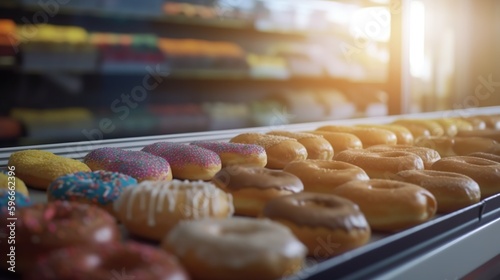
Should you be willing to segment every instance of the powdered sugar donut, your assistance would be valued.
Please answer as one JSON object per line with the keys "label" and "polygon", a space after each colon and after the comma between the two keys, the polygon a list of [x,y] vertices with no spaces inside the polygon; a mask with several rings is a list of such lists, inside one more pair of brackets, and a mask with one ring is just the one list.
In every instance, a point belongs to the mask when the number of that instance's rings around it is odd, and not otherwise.
{"label": "powdered sugar donut", "polygon": [[212,151],[218,154],[221,160],[222,168],[230,165],[247,165],[251,166],[264,167],[267,163],[267,156],[266,152],[264,148],[258,145],[252,144],[233,143],[227,142],[215,142],[201,141],[191,142],[191,145],[195,145]]}
{"label": "powdered sugar donut", "polygon": [[122,173],[133,177],[139,181],[152,180],[172,180],[172,172],[169,163],[164,159],[145,152],[124,150],[119,148],[109,147],[105,147],[94,150],[87,154],[83,160],[91,169],[92,171],[103,170]]}
{"label": "powdered sugar donut", "polygon": [[168,142],[160,142],[151,144],[143,148],[142,151],[164,158],[168,161],[172,169],[173,177],[177,179],[200,180],[210,180],[221,168],[222,163],[220,157],[214,152],[194,145],[190,145]]}

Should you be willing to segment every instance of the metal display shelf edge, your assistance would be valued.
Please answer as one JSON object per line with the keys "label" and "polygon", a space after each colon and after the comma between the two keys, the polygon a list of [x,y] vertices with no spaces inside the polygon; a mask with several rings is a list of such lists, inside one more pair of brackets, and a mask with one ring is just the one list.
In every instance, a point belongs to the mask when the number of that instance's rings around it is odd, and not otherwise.
{"label": "metal display shelf edge", "polygon": [[41,149],[49,151],[62,156],[80,159],[87,153],[96,148],[113,146],[133,150],[139,150],[146,145],[161,141],[169,141],[185,143],[198,140],[211,141],[226,141],[238,134],[249,132],[264,132],[272,130],[305,131],[315,129],[320,126],[331,125],[379,124],[388,123],[401,118],[416,118],[425,119],[455,117],[479,115],[484,114],[500,114],[500,106],[494,106],[471,109],[443,111],[413,114],[387,116],[379,117],[338,120],[293,124],[289,124],[261,127],[201,132],[138,137],[115,139],[94,140],[75,142],[40,145],[24,146],[4,148],[0,148],[0,168],[4,168],[7,164],[10,154],[14,152],[29,149]]}
{"label": "metal display shelf edge", "polygon": [[[454,276],[462,277],[473,269],[500,253],[500,247],[493,243],[500,231],[500,194],[486,199],[474,205],[446,215],[439,216],[424,224],[379,239],[359,248],[305,269],[288,279],[292,280],[299,279],[303,280],[342,279],[427,279],[451,275],[450,268],[454,269]],[[107,140],[5,148],[0,149],[0,167],[5,167],[11,152],[28,149],[41,149],[50,151],[59,155],[81,159],[89,151],[98,147],[111,146],[137,150],[148,144],[160,141],[171,141],[187,143],[197,140],[212,140],[225,141],[240,133],[249,132],[264,132],[273,129],[280,129],[292,131],[301,131],[314,129],[319,126],[331,124],[352,125],[363,123],[387,123],[400,118],[419,118],[423,119],[460,116],[460,111],[442,111],[419,114],[319,122],[299,124],[217,131]],[[500,113],[500,107],[487,107],[467,111],[468,116]],[[451,258],[464,265],[459,267],[449,265]],[[473,262],[466,263],[468,254],[475,254]]]}

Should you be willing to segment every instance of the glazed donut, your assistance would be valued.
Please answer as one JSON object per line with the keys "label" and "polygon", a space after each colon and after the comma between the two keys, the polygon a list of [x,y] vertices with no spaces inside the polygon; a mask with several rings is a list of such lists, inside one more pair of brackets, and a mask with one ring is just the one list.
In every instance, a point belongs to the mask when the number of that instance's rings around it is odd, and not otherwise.
{"label": "glazed donut", "polygon": [[397,139],[397,143],[395,144],[402,145],[412,145],[414,140],[414,139],[413,135],[409,129],[405,127],[400,125],[390,124],[387,124],[383,125],[356,125],[359,127],[371,127],[383,129],[388,130],[392,132],[396,135]]}
{"label": "glazed donut", "polygon": [[0,212],[5,213],[11,211],[11,213],[15,213],[15,210],[20,208],[27,207],[32,205],[30,198],[22,193],[14,190],[5,189],[1,188],[0,191]]}
{"label": "glazed donut", "polygon": [[396,135],[392,132],[386,129],[375,128],[371,127],[360,127],[338,126],[328,125],[317,128],[318,131],[341,132],[354,134],[356,136],[360,139],[364,148],[375,145],[386,144],[397,144],[397,139]]}
{"label": "glazed donut", "polygon": [[233,195],[234,201],[235,213],[239,215],[252,216],[258,216],[261,212],[265,204],[271,199],[280,196],[287,195],[303,191],[304,187],[300,179],[292,174],[285,172],[258,167],[230,166],[223,169],[214,176],[213,183],[221,189]]}
{"label": "glazed donut", "polygon": [[[437,122],[433,120],[413,119],[400,119],[395,121],[392,123],[404,126],[411,130],[416,130],[415,126],[416,127],[421,127],[422,131],[427,130],[429,131],[431,137],[432,136],[441,136],[445,135],[445,131],[441,125]],[[420,137],[420,135],[418,136],[414,135],[415,140],[416,138]]]}
{"label": "glazed donut", "polygon": [[79,172],[65,175],[58,178],[49,185],[47,192],[48,201],[61,200],[67,200],[96,205],[113,214],[113,203],[121,194],[125,188],[136,185],[138,181],[130,176],[119,173],[101,170],[92,172]]}
{"label": "glazed donut", "polygon": [[297,272],[302,266],[307,250],[303,244],[293,235],[289,229],[278,223],[265,219],[257,219],[241,217],[235,217],[227,219],[209,219],[194,221],[184,221],[180,223],[166,236],[161,245],[166,251],[171,252],[178,257],[181,263],[191,275],[192,279],[203,280],[231,280],[235,279],[246,280],[275,280]]}
{"label": "glazed donut", "polygon": [[392,124],[402,126],[408,129],[411,133],[413,135],[414,141],[419,138],[424,137],[430,137],[431,135],[431,133],[429,129],[428,129],[424,126],[413,124],[409,124],[409,123],[404,125],[400,124]]}
{"label": "glazed donut", "polygon": [[438,152],[432,149],[424,147],[418,147],[406,145],[379,145],[373,146],[368,148],[367,150],[376,152],[395,151],[403,151],[412,153],[420,157],[424,164],[424,169],[429,169],[432,165],[435,162],[441,158]]}
{"label": "glazed donut", "polygon": [[[369,241],[371,235],[371,231],[367,221],[357,205],[350,201],[335,195],[327,194],[318,194],[305,192],[276,198],[267,203],[263,211],[262,216],[278,222],[290,228],[294,234],[308,249],[308,254],[318,259],[325,259],[332,256],[337,255],[361,246],[365,244]],[[336,248],[324,248],[322,241],[329,244],[335,244]]]}
{"label": "glazed donut", "polygon": [[359,167],[349,163],[332,160],[306,160],[302,161],[295,161],[288,164],[283,171],[293,174],[301,180],[304,186],[304,190],[308,192],[321,193],[330,193],[332,189],[336,187],[352,180],[369,180],[369,178],[365,171]]}
{"label": "glazed donut", "polygon": [[333,147],[334,153],[338,153],[345,150],[354,149],[362,149],[363,147],[361,140],[356,136],[352,134],[348,133],[339,132],[317,131],[306,131],[305,133],[320,135],[324,137],[324,139],[328,141],[331,145]]}
{"label": "glazed donut", "polygon": [[433,119],[431,120],[439,124],[442,128],[444,132],[443,136],[454,137],[458,132],[458,128],[456,123],[457,122],[452,119],[448,118],[441,118],[437,119]]}
{"label": "glazed donut", "polygon": [[198,180],[210,180],[221,168],[222,163],[220,157],[213,151],[193,145],[189,145],[170,142],[159,142],[145,146],[142,151],[164,158],[168,161],[172,169],[173,177],[177,179]]}
{"label": "glazed donut", "polygon": [[29,197],[29,193],[27,188],[25,184],[22,180],[15,176],[15,169],[14,171],[10,171],[11,176],[9,175],[9,171],[0,171],[0,190],[3,189],[14,189],[15,191],[20,193],[27,197]]}
{"label": "glazed donut", "polygon": [[437,208],[437,203],[435,198],[430,192],[423,188],[413,184],[403,182],[379,179],[373,179],[368,181],[352,181],[335,188],[332,193],[348,199],[357,204],[366,218],[372,230],[383,231],[399,231],[422,223],[430,219],[435,215]]}
{"label": "glazed donut", "polygon": [[222,168],[231,165],[245,165],[263,167],[267,164],[267,156],[266,152],[264,148],[258,145],[250,144],[231,143],[225,142],[215,142],[197,141],[190,144],[195,145],[205,149],[207,149],[217,153],[221,160]]}
{"label": "glazed donut", "polygon": [[[119,241],[120,237],[120,232],[113,217],[103,210],[91,205],[65,201],[56,201],[46,204],[38,204],[28,207],[16,209],[16,215],[17,219],[15,224],[16,238],[16,272],[22,272],[30,270],[37,257],[57,249],[72,246],[99,246],[110,243]],[[7,242],[1,242],[0,246],[5,252],[9,252]],[[2,213],[1,218],[5,221],[8,216]]]}
{"label": "glazed donut", "polygon": [[482,130],[464,131],[460,131],[457,135],[457,136],[462,137],[478,137],[487,138],[500,142],[500,130],[486,129]]}
{"label": "glazed donut", "polygon": [[477,115],[473,117],[476,118],[478,118],[484,121],[487,129],[489,129],[500,130],[500,115]]}
{"label": "glazed donut", "polygon": [[233,138],[229,141],[233,143],[256,144],[262,146],[266,151],[268,159],[267,168],[277,169],[281,169],[290,162],[296,160],[303,160],[308,157],[306,148],[295,139],[287,137],[278,136],[255,133],[243,133]]}
{"label": "glazed donut", "polygon": [[476,153],[472,153],[466,156],[469,156],[481,158],[486,159],[500,163],[500,155],[491,154],[489,153],[478,152]]}
{"label": "glazed donut", "polygon": [[397,173],[391,180],[395,180],[410,183],[421,186],[431,192],[436,199],[438,207],[437,210],[438,213],[449,213],[479,202],[481,197],[480,186],[473,180],[467,176],[456,173],[430,170],[408,170]]}
{"label": "glazed donut", "polygon": [[221,218],[225,218],[231,216],[234,212],[233,204],[231,195],[224,192],[216,187],[211,183],[200,181],[193,182],[176,180],[170,181],[146,181],[142,182],[136,186],[126,189],[115,203],[115,212],[118,218],[123,224],[128,231],[134,235],[151,240],[160,241],[180,220],[201,219],[210,217]]}
{"label": "glazed donut", "polygon": [[480,118],[476,117],[468,117],[462,119],[468,122],[472,125],[473,129],[471,130],[482,130],[487,128],[486,123],[485,121]]}
{"label": "glazed donut", "polygon": [[457,133],[460,131],[470,131],[478,128],[471,122],[466,120],[467,119],[459,118],[448,118],[456,125],[457,129]]}
{"label": "glazed donut", "polygon": [[64,280],[85,280],[92,279],[96,280],[115,279],[128,279],[147,280],[166,279],[185,280],[189,279],[187,274],[174,257],[163,250],[148,245],[132,242],[116,243],[90,247],[80,246],[63,248],[52,252],[39,258],[25,277],[25,279],[51,280],[55,279]]}
{"label": "glazed donut", "polygon": [[474,137],[431,137],[429,138],[420,138],[415,142],[415,146],[424,147],[436,150],[442,157],[459,156],[464,156],[476,152],[484,152],[498,154],[500,155],[500,145],[494,140],[486,138]]}
{"label": "glazed donut", "polygon": [[481,197],[484,198],[491,196],[500,192],[500,164],[496,162],[481,158],[466,156],[458,156],[454,157],[443,158],[432,165],[432,170],[460,173],[471,178],[479,184],[481,191]]}
{"label": "glazed donut", "polygon": [[27,185],[37,189],[46,190],[49,184],[58,177],[63,175],[80,171],[90,171],[89,167],[82,162],[72,159],[58,156],[50,152],[38,150],[25,150],[23,151],[15,152],[11,154],[8,163],[9,166],[15,166],[15,173],[18,178],[24,181]]}
{"label": "glazed donut", "polygon": [[352,164],[362,168],[371,179],[386,179],[390,176],[404,170],[424,170],[424,164],[421,158],[413,153],[402,151],[391,151],[379,152],[367,150],[364,150],[347,150],[336,155],[334,159]]}
{"label": "glazed donut", "polygon": [[302,133],[283,131],[273,131],[266,133],[269,135],[282,136],[291,138],[295,139],[306,148],[308,154],[307,159],[316,159],[331,160],[334,154],[334,150],[331,144],[320,135],[311,134],[307,133]]}
{"label": "glazed donut", "polygon": [[147,180],[172,180],[172,172],[169,163],[164,159],[144,152],[124,150],[119,148],[106,147],[94,150],[86,155],[83,160],[92,170],[92,171],[103,170],[121,173],[128,175],[138,180],[139,182]]}

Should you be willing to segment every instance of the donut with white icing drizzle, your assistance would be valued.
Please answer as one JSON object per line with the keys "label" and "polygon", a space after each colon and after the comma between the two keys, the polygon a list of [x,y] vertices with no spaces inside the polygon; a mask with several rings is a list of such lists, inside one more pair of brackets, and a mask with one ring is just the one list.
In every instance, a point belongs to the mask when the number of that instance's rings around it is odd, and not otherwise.
{"label": "donut with white icing drizzle", "polygon": [[228,194],[221,190],[211,183],[200,181],[191,182],[187,181],[174,180],[172,181],[145,181],[134,187],[126,189],[114,204],[116,215],[122,222],[128,231],[134,235],[144,238],[159,241],[181,220],[194,220],[207,218],[211,217],[216,218],[226,218],[230,216],[234,213],[234,208],[231,194]]}

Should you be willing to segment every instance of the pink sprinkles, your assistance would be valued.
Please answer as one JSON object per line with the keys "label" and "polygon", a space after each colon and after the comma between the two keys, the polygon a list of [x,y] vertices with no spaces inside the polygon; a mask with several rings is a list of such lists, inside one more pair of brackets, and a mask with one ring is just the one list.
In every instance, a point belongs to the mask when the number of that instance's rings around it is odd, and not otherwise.
{"label": "pink sprinkles", "polygon": [[142,149],[142,151],[161,157],[167,160],[172,166],[181,167],[188,165],[198,165],[204,167],[208,167],[214,165],[221,165],[220,157],[213,151],[196,146],[169,142],[159,142],[147,146]]}
{"label": "pink sprinkles", "polygon": [[190,144],[201,147],[212,151],[218,154],[225,153],[234,153],[245,156],[257,155],[265,153],[265,149],[261,146],[253,144],[232,143],[228,142],[213,142],[197,141]]}
{"label": "pink sprinkles", "polygon": [[163,158],[145,152],[124,150],[119,148],[107,147],[103,148],[100,148],[93,151],[86,155],[83,161],[85,163],[96,162],[106,170],[122,173],[133,177],[140,180],[157,177],[157,179],[164,179],[165,174],[169,173],[170,167],[169,163]]}

